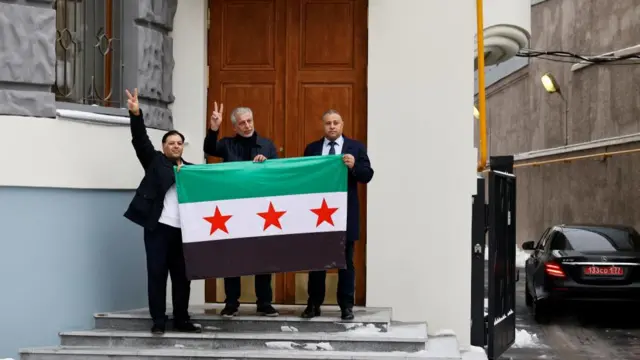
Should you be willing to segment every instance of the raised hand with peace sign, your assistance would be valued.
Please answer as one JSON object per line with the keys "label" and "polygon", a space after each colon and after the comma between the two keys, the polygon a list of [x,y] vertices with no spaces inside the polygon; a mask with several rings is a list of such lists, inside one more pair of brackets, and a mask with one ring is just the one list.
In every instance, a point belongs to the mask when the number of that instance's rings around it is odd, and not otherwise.
{"label": "raised hand with peace sign", "polygon": [[209,126],[212,131],[218,131],[222,121],[223,108],[223,104],[221,102],[219,110],[217,102],[214,102],[214,109],[211,116]]}
{"label": "raised hand with peace sign", "polygon": [[127,88],[126,93],[126,94],[128,98],[127,103],[129,111],[130,111],[136,116],[140,114],[139,109],[138,93],[138,89],[136,88],[135,87],[134,92],[133,96]]}

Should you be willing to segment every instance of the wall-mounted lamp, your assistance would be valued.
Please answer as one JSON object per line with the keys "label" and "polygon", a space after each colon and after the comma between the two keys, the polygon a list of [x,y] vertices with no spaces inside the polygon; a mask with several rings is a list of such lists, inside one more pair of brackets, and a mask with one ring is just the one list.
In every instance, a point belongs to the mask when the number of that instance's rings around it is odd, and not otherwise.
{"label": "wall-mounted lamp", "polygon": [[552,74],[548,73],[546,73],[541,77],[541,81],[545,90],[549,93],[557,93],[561,94],[560,89],[555,79]]}
{"label": "wall-mounted lamp", "polygon": [[541,81],[544,88],[547,93],[551,94],[556,93],[560,96],[563,101],[564,107],[564,123],[565,131],[564,129],[565,135],[565,146],[568,145],[568,110],[569,110],[567,101],[563,95],[557,82],[551,73],[547,72],[541,76]]}
{"label": "wall-mounted lamp", "polygon": [[473,111],[473,117],[477,120],[479,120],[480,115],[479,111],[475,105],[474,104]]}

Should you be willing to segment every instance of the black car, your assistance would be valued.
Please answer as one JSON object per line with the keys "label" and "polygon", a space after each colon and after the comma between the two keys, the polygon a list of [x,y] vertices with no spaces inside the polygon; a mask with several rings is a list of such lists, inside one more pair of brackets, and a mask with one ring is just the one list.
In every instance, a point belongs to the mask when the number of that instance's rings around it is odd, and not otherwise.
{"label": "black car", "polygon": [[559,225],[548,228],[537,242],[529,241],[522,244],[522,250],[533,250],[525,265],[525,274],[526,280],[525,293],[526,305],[532,307],[536,322],[547,322],[553,310],[558,304],[566,302],[613,301],[640,302],[640,235],[633,227],[614,225]]}

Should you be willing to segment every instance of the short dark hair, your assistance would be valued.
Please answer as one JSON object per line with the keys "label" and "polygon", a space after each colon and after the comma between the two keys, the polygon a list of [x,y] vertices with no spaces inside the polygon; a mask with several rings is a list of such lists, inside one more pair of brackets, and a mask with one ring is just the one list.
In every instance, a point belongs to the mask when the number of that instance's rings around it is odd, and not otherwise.
{"label": "short dark hair", "polygon": [[170,130],[163,135],[162,139],[162,143],[164,144],[169,136],[176,135],[180,136],[181,139],[184,144],[185,139],[184,135],[178,131],[176,130]]}

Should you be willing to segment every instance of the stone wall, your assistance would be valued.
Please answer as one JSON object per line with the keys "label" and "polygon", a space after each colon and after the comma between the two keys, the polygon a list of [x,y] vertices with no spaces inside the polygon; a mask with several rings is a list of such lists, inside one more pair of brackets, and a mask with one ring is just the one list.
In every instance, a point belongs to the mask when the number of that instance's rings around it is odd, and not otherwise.
{"label": "stone wall", "polygon": [[141,107],[145,113],[145,119],[148,126],[159,128],[168,129],[173,127],[173,119],[168,105],[174,101],[173,88],[173,71],[174,67],[173,46],[173,41],[169,34],[173,27],[174,18],[177,8],[177,0],[150,0],[130,1],[124,0],[123,4],[124,8],[124,21],[123,36],[126,40],[123,44],[123,53],[125,64],[132,64],[124,69],[124,87],[130,89],[138,86]]}
{"label": "stone wall", "polygon": [[[55,117],[57,106],[67,107],[71,104],[57,104],[51,88],[55,81],[55,69],[56,13],[52,0],[15,0],[0,3],[0,42],[2,50],[0,59],[0,115],[11,115],[45,117]],[[141,103],[148,126],[160,129],[173,129],[172,115],[168,105],[174,101],[173,88],[173,75],[174,63],[172,38],[168,35],[173,28],[173,22],[177,7],[177,0],[148,0],[130,1],[124,0],[122,4],[122,49],[123,87],[131,89],[138,87]],[[109,109],[86,106],[73,106],[74,109],[95,112],[104,112]],[[120,110],[117,114],[126,115],[126,111]],[[120,88],[116,93],[121,94]]]}
{"label": "stone wall", "polygon": [[[640,65],[598,65],[571,72],[571,63],[532,58],[529,65],[493,84],[487,90],[487,114],[489,155],[514,154],[581,143],[640,132],[640,96],[637,80],[640,76]],[[619,155],[603,160],[585,159],[539,166],[518,168],[517,235],[519,243],[536,238],[548,225],[575,222],[622,223],[634,226],[640,231],[640,188],[639,153]],[[640,0],[599,1],[583,0],[555,0],[542,2],[532,7],[532,31],[531,48],[538,50],[561,50],[581,54],[600,54],[640,44]],[[556,94],[547,94],[539,79],[546,72],[552,72],[566,98],[566,103]],[[640,148],[640,142],[621,146],[593,149],[592,153]],[[565,157],[586,155],[589,151],[561,155]]]}
{"label": "stone wall", "polygon": [[35,1],[20,0],[20,1],[0,2],[0,114],[6,114],[26,116],[55,117],[55,97],[51,90],[55,76],[55,11],[52,7],[52,1],[45,0]]}

